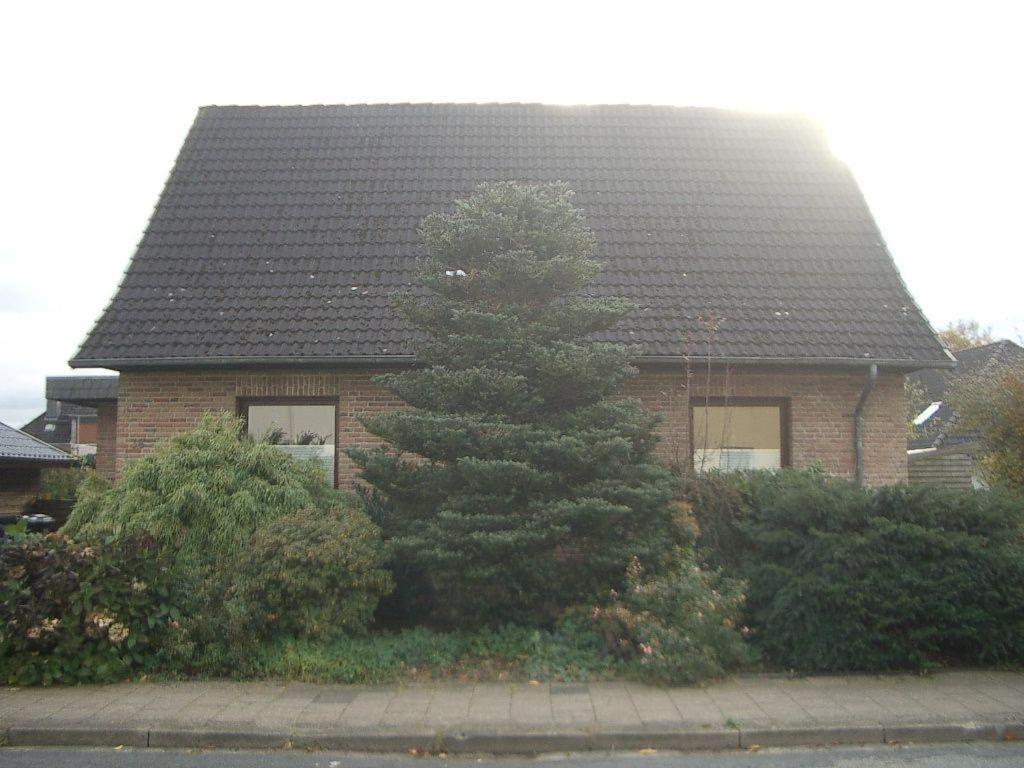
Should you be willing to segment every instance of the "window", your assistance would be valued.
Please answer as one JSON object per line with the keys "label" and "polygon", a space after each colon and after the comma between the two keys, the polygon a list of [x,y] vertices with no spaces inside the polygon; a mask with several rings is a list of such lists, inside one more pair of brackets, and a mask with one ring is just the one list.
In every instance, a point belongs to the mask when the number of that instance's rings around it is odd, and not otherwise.
{"label": "window", "polygon": [[337,420],[337,402],[333,399],[298,400],[288,399],[249,400],[240,402],[240,410],[246,421],[248,434],[257,440],[271,443],[283,451],[300,459],[315,458],[323,465],[325,477],[330,485],[334,486],[336,482],[336,459],[335,436]]}
{"label": "window", "polygon": [[693,468],[698,471],[712,470],[775,469],[789,465],[788,439],[788,401],[781,399],[729,398],[696,398],[691,401],[691,431]]}

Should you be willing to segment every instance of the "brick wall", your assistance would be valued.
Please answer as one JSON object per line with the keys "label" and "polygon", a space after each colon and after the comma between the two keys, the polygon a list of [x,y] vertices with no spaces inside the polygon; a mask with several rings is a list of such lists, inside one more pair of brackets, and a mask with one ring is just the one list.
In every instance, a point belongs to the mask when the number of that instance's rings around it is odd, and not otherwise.
{"label": "brick wall", "polygon": [[97,406],[96,470],[108,479],[113,480],[115,475],[115,463],[117,448],[117,402],[112,403],[104,403]]}
{"label": "brick wall", "polygon": [[244,370],[122,372],[119,383],[116,443],[116,471],[119,476],[126,462],[150,452],[156,443],[195,425],[204,413],[211,410],[236,411],[238,398],[271,397],[337,397],[339,401],[337,433],[339,485],[349,486],[355,478],[355,467],[342,449],[359,445],[372,445],[380,442],[365,430],[356,418],[361,414],[402,406],[401,401],[371,382],[370,378],[380,371],[354,368],[344,370],[300,372],[285,370],[248,371]]}
{"label": "brick wall", "polygon": [[[150,452],[157,442],[193,426],[206,411],[222,409],[234,412],[239,397],[338,397],[338,475],[341,486],[350,485],[356,470],[342,449],[355,445],[372,445],[379,441],[365,431],[356,418],[360,414],[401,406],[401,402],[369,380],[378,370],[352,368],[303,372],[294,370],[129,371],[121,373],[116,428],[116,471],[119,475],[125,462]],[[854,469],[853,411],[866,377],[866,371],[750,368],[715,372],[708,383],[702,374],[691,377],[692,395],[785,397],[790,399],[793,466],[806,466],[818,460],[832,473],[852,477]],[[882,373],[864,414],[865,481],[876,484],[906,480],[906,417],[902,375]],[[689,443],[686,375],[678,369],[646,369],[627,389],[627,394],[640,398],[653,411],[663,413],[661,456],[667,461],[684,465],[688,460]]]}
{"label": "brick wall", "polygon": [[[855,466],[853,412],[866,380],[866,370],[749,367],[744,369],[715,370],[709,378],[704,371],[693,371],[690,377],[691,396],[788,398],[790,406],[791,462],[794,467],[805,467],[819,461],[830,473],[852,478]],[[907,480],[907,417],[902,374],[880,372],[876,386],[862,414],[862,434],[865,483],[883,484]],[[689,466],[689,445],[687,376],[676,369],[646,370],[627,387],[627,393],[642,400],[649,410],[664,414],[665,420],[661,428],[663,441],[659,448],[663,459],[670,464]]]}

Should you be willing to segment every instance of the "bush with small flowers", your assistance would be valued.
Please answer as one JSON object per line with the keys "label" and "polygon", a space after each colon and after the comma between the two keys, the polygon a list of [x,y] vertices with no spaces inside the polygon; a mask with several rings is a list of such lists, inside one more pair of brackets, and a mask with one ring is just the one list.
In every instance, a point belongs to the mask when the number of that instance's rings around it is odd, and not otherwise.
{"label": "bush with small flowers", "polygon": [[0,679],[9,684],[45,684],[113,681],[158,668],[164,662],[163,640],[179,630],[177,609],[170,603],[167,570],[152,542],[136,537],[117,544],[105,543],[80,544],[60,534],[23,535],[0,542]]}
{"label": "bush with small flowers", "polygon": [[745,640],[750,630],[739,622],[745,601],[742,582],[723,578],[716,572],[701,569],[689,549],[677,548],[672,566],[653,576],[646,574],[641,563],[635,557],[627,569],[627,588],[622,594],[612,589],[607,600],[589,609],[590,617],[609,652],[631,664],[630,672],[641,679],[662,683],[687,683],[717,677],[752,662],[753,654]]}

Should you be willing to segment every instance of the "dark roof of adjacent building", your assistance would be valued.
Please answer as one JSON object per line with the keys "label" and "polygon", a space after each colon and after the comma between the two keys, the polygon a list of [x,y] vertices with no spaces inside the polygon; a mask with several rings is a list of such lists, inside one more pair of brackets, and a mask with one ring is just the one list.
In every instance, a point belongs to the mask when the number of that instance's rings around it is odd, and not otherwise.
{"label": "dark roof of adjacent building", "polygon": [[73,463],[75,459],[71,456],[34,437],[4,423],[0,422],[0,463],[34,464],[43,465],[64,465]]}
{"label": "dark roof of adjacent building", "polygon": [[71,445],[74,434],[72,423],[74,419],[87,423],[98,421],[97,409],[91,407],[56,401],[48,401],[47,410],[40,414],[22,427],[21,431],[47,443],[62,448]]}
{"label": "dark roof of adjacent building", "polygon": [[565,181],[574,189],[599,242],[597,256],[607,264],[594,291],[633,299],[638,308],[607,338],[640,345],[644,357],[702,356],[708,318],[717,324],[711,355],[725,359],[893,364],[909,369],[949,363],[941,346],[904,285],[850,170],[834,157],[821,130],[803,117],[675,107],[416,104],[276,107],[206,107],[200,110],[120,287],[72,361],[72,365],[117,368],[175,364],[408,360],[417,336],[393,310],[393,295],[413,288],[413,259],[423,251],[418,229],[423,218],[490,181]]}
{"label": "dark roof of adjacent building", "polygon": [[118,389],[118,375],[99,375],[93,376],[75,375],[73,376],[50,376],[46,378],[46,397],[48,401],[69,404],[78,404],[93,405],[99,402],[116,400]]}
{"label": "dark roof of adjacent building", "polygon": [[959,351],[953,354],[958,364],[954,370],[921,370],[912,375],[909,380],[911,385],[919,390],[922,403],[939,403],[938,407],[925,423],[915,429],[915,436],[909,443],[911,450],[938,446],[972,442],[977,439],[976,435],[956,430],[957,414],[947,400],[948,391],[957,381],[982,377],[1008,364],[1017,365],[1024,364],[1024,349],[1010,340],[1001,340],[988,344]]}

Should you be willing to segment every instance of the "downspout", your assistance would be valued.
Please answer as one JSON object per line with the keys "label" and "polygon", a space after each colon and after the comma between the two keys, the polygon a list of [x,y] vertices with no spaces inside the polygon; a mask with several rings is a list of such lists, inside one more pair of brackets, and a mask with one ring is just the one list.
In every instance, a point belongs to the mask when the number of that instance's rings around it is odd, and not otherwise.
{"label": "downspout", "polygon": [[854,419],[855,476],[855,481],[858,486],[863,485],[863,461],[862,430],[862,411],[877,382],[878,374],[878,364],[870,364],[868,371],[868,379],[862,391],[853,415]]}

